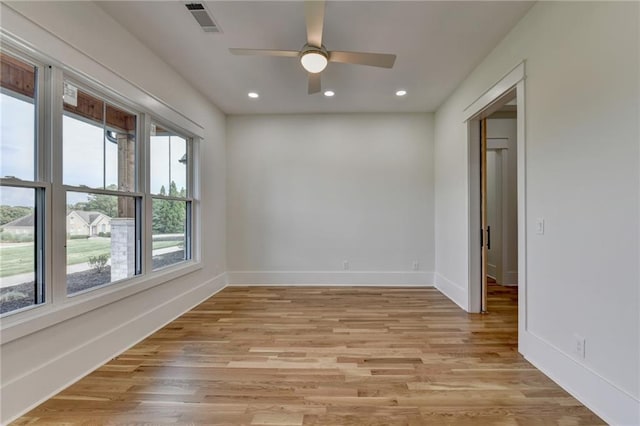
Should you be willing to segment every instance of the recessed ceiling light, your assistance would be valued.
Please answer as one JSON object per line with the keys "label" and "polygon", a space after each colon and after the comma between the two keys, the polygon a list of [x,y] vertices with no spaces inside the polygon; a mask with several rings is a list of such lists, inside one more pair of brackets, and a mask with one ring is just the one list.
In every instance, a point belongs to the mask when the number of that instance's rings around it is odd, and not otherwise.
{"label": "recessed ceiling light", "polygon": [[259,97],[259,94],[255,92],[249,92],[248,95],[248,97],[253,98],[254,98],[254,99]]}
{"label": "recessed ceiling light", "polygon": [[336,93],[330,90],[328,90],[324,92],[324,96],[329,97],[333,97],[335,94]]}
{"label": "recessed ceiling light", "polygon": [[404,96],[408,93],[407,92],[406,90],[399,90],[396,92],[396,96],[400,96],[398,97]]}

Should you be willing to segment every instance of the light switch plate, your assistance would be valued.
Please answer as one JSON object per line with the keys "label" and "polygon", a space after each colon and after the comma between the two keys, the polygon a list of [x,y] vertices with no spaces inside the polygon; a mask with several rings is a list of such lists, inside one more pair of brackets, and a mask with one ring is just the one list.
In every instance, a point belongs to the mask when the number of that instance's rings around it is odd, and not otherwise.
{"label": "light switch plate", "polygon": [[536,234],[541,235],[545,234],[544,233],[544,219],[542,218],[537,218],[536,221]]}

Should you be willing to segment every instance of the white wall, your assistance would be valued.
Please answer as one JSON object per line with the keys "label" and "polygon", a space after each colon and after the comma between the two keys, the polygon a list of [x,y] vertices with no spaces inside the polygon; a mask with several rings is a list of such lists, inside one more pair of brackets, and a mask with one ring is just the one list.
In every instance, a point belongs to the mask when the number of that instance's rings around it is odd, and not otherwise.
{"label": "white wall", "polygon": [[[542,2],[537,4],[438,110],[435,117],[436,257],[436,282],[463,305],[468,303],[468,213],[467,129],[463,110],[522,60],[526,60],[526,265],[526,331],[520,349],[526,357],[608,421],[615,424],[640,424],[640,403],[639,232],[639,92],[638,3],[588,2]],[[574,353],[574,332],[586,338],[586,358],[582,359]],[[535,218],[545,218],[545,235],[535,235]]]}
{"label": "white wall", "polygon": [[[431,284],[434,260],[433,223],[434,202],[433,189],[432,114],[388,114],[231,116],[228,120],[227,164],[228,168],[228,262],[232,282],[244,284],[272,282],[343,284]],[[350,272],[342,273],[344,260],[349,262]],[[412,271],[414,259],[419,262],[419,272]]]}
{"label": "white wall", "polygon": [[490,230],[490,242],[488,243],[487,264],[487,275],[495,279],[499,285],[502,280],[502,246],[501,241],[502,231],[499,225],[502,223],[501,217],[502,191],[502,168],[501,153],[497,150],[488,149],[486,153],[486,216],[487,226]]}
{"label": "white wall", "polygon": [[[202,267],[189,274],[36,332],[3,344],[1,348],[1,379],[2,385],[1,420],[2,424],[74,381],[224,286],[226,262],[225,247],[225,116],[176,73],[93,3],[85,2],[40,3],[20,2],[0,6],[2,28],[35,48],[73,68],[99,79],[102,84],[112,88],[133,87],[132,91],[143,91],[156,97],[137,97],[149,108],[171,115],[178,125],[201,127],[205,140],[201,147],[202,181],[200,204],[206,218],[202,223]],[[49,319],[62,313],[48,315]]]}
{"label": "white wall", "polygon": [[[508,148],[494,151],[495,159],[501,163],[493,165],[500,170],[501,183],[495,182],[494,188],[498,187],[502,193],[497,197],[500,204],[494,207],[501,209],[501,223],[496,223],[492,230],[492,250],[495,246],[497,252],[501,259],[497,260],[492,259],[492,252],[489,250],[489,264],[493,260],[498,269],[495,274],[499,277],[498,284],[505,285],[517,285],[518,254],[517,221],[517,120],[513,118],[489,118],[487,122],[487,138],[506,139]],[[488,192],[492,190],[488,180]],[[498,217],[497,211],[493,214]],[[496,230],[494,239],[494,230]]]}

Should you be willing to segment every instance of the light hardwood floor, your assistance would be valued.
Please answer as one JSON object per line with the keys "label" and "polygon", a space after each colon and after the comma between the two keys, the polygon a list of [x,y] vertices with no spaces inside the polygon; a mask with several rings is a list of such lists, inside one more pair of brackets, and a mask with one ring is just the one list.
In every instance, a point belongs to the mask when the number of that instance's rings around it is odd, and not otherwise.
{"label": "light hardwood floor", "polygon": [[15,424],[145,424],[314,425],[595,425],[602,421],[517,354],[516,289],[491,285],[488,315],[466,314],[435,289],[359,287],[229,287],[17,420]]}

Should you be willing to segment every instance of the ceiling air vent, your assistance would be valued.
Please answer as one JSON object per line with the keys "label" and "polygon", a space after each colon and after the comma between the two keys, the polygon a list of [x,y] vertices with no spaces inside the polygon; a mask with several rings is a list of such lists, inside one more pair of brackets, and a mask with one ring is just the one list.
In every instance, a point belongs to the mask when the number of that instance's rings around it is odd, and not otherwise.
{"label": "ceiling air vent", "polygon": [[221,32],[219,28],[212,18],[210,14],[202,3],[187,3],[185,7],[189,10],[204,32],[215,33]]}

